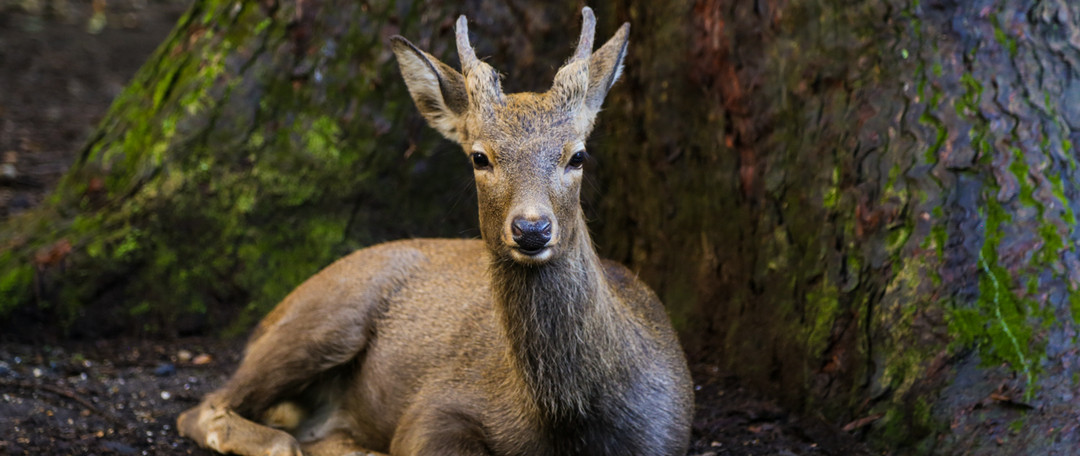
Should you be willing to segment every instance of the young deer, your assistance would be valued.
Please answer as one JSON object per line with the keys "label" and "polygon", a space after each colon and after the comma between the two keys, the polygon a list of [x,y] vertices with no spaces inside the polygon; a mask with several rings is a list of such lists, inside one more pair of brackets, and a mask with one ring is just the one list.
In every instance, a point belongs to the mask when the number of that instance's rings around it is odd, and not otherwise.
{"label": "young deer", "polygon": [[503,94],[496,70],[477,59],[469,43],[464,15],[455,24],[461,74],[397,35],[391,43],[413,100],[433,128],[462,146],[472,161],[478,191],[482,240],[404,240],[363,249],[337,261],[301,285],[261,322],[248,345],[244,360],[228,383],[178,418],[179,432],[212,450],[250,455],[343,454],[375,451],[401,455],[680,455],[687,450],[692,408],[692,392],[686,362],[662,305],[651,290],[621,265],[597,258],[579,202],[585,141],[605,95],[620,74],[630,27],[626,23],[598,51],[592,52],[595,18],[586,6],[582,33],[574,57],[559,70],[548,93]]}

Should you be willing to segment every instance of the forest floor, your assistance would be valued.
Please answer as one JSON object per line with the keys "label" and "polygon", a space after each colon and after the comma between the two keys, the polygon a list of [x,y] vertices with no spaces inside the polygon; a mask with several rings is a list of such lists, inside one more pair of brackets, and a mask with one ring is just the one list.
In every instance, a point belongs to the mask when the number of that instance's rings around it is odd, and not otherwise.
{"label": "forest floor", "polygon": [[[175,417],[225,380],[241,357],[243,341],[203,338],[169,340],[121,339],[91,341],[55,340],[48,344],[0,342],[0,454],[50,455],[55,454],[211,454],[176,434]],[[110,103],[179,18],[191,0],[0,0],[0,221],[40,204],[76,157],[81,146]],[[693,364],[698,401],[690,455],[852,455],[871,454],[848,433],[823,420],[791,414],[767,398],[737,386],[737,381],[706,363]]]}

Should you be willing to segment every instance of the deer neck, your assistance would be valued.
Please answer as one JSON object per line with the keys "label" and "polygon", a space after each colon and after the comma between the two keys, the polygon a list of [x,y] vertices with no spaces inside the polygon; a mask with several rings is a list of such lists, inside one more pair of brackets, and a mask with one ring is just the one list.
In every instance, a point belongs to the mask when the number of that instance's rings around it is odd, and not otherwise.
{"label": "deer neck", "polygon": [[494,259],[491,268],[494,294],[512,364],[542,414],[571,417],[585,414],[612,379],[622,377],[630,359],[616,336],[627,328],[620,316],[620,309],[606,281],[600,260],[593,248],[583,220],[579,218],[569,250],[562,255],[542,265],[521,265],[509,259]]}

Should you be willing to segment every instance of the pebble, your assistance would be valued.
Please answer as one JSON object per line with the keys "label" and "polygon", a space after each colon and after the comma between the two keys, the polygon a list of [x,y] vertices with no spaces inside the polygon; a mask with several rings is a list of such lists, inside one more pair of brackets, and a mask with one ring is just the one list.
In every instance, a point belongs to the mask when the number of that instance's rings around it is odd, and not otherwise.
{"label": "pebble", "polygon": [[171,398],[171,394],[167,391],[163,391],[160,393],[160,397],[164,400],[168,400]]}
{"label": "pebble", "polygon": [[197,356],[191,361],[195,365],[204,365],[209,363],[212,361],[212,357],[208,354],[203,353]]}
{"label": "pebble", "polygon": [[154,371],[154,375],[161,377],[166,377],[174,375],[176,372],[176,368],[173,364],[169,363],[162,363],[157,366]]}
{"label": "pebble", "polygon": [[181,363],[187,363],[194,357],[191,351],[184,349],[182,349],[177,352],[177,361]]}

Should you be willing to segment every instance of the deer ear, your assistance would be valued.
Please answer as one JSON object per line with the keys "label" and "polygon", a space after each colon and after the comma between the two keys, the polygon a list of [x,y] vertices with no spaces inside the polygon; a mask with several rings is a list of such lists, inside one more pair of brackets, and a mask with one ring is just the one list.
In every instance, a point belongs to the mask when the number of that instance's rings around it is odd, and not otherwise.
{"label": "deer ear", "polygon": [[598,112],[607,93],[621,75],[623,63],[627,50],[629,27],[629,23],[624,23],[609,41],[604,44],[601,48],[592,53],[589,62],[589,85],[585,102],[586,108],[594,113]]}
{"label": "deer ear", "polygon": [[462,74],[417,47],[401,36],[393,36],[390,41],[408,89],[418,109],[432,127],[451,140],[461,143],[461,119],[466,110],[467,100],[465,80]]}

